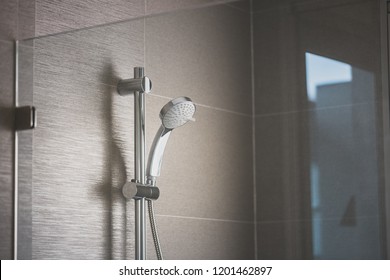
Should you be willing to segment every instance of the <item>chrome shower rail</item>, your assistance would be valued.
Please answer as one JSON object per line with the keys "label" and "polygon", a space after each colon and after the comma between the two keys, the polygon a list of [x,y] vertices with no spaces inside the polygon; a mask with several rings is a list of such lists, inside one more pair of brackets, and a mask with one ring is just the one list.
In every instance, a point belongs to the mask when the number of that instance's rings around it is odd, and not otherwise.
{"label": "chrome shower rail", "polygon": [[[118,86],[118,94],[123,95],[134,94],[134,108],[135,130],[135,163],[134,161],[135,169],[135,182],[145,186],[146,181],[145,170],[146,165],[145,162],[145,97],[144,93],[150,92],[152,85],[151,81],[146,77],[144,75],[144,67],[134,67],[134,78],[119,81]],[[135,255],[135,259],[140,260],[146,259],[146,227],[145,204],[145,197],[135,198]]]}
{"label": "chrome shower rail", "polygon": [[172,100],[165,105],[160,112],[161,126],[156,135],[149,153],[148,167],[145,171],[145,94],[151,91],[152,84],[150,80],[144,76],[144,68],[137,66],[134,70],[134,79],[119,80],[117,89],[119,94],[124,96],[134,93],[135,144],[135,179],[125,183],[121,191],[126,199],[135,199],[135,259],[140,260],[146,259],[146,249],[145,200],[148,199],[148,205],[149,215],[152,233],[157,256],[159,260],[163,259],[154,214],[153,205],[153,201],[158,198],[160,193],[156,183],[156,179],[160,174],[161,163],[165,148],[167,142],[172,130],[183,125],[189,121],[194,120],[193,117],[196,107],[190,98],[186,97],[179,97]]}

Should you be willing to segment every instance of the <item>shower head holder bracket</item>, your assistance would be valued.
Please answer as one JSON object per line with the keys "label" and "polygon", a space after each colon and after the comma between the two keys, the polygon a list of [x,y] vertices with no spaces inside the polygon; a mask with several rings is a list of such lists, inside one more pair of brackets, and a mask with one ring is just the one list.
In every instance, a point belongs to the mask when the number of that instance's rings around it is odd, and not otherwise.
{"label": "shower head holder bracket", "polygon": [[151,81],[148,77],[144,76],[139,78],[123,79],[118,82],[117,89],[118,93],[123,96],[132,94],[136,91],[142,93],[150,93],[152,88],[152,83]]}

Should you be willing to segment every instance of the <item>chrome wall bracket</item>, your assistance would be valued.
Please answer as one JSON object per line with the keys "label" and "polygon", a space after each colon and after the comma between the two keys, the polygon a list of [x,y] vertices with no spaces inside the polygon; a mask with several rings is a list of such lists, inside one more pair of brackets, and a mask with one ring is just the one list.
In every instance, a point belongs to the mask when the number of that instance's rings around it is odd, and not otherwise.
{"label": "chrome wall bracket", "polygon": [[37,116],[35,107],[31,106],[25,106],[21,107],[16,107],[15,112],[15,130],[17,131],[34,129],[37,125]]}
{"label": "chrome wall bracket", "polygon": [[118,83],[117,88],[118,93],[123,96],[127,95],[132,94],[135,92],[144,93],[148,93],[151,91],[152,87],[152,83],[150,79],[148,77],[144,76],[145,77],[137,78],[120,80]]}

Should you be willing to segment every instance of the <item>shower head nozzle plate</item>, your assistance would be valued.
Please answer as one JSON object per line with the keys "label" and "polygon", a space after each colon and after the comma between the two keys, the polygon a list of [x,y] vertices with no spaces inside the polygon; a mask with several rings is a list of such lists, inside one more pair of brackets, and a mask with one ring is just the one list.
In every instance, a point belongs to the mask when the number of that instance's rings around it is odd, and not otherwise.
{"label": "shower head nozzle plate", "polygon": [[172,100],[164,106],[160,112],[160,117],[162,121],[163,126],[169,129],[173,129],[183,125],[192,119],[196,109],[195,105],[190,98],[186,97],[179,97]]}

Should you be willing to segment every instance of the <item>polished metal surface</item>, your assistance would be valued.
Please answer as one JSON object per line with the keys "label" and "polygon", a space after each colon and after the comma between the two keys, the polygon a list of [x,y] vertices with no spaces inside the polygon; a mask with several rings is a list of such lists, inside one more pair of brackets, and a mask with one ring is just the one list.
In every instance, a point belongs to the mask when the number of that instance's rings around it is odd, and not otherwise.
{"label": "polished metal surface", "polygon": [[158,187],[149,185],[145,185],[137,183],[133,181],[132,182],[128,182],[123,186],[122,191],[123,194],[125,198],[130,199],[137,199],[144,198],[150,200],[157,200],[160,194],[159,189]]}
{"label": "polished metal surface", "polygon": [[[160,240],[159,241],[159,236],[156,222],[155,215],[154,207],[154,203],[152,200],[148,200],[148,211],[153,240],[157,258],[158,260],[162,260],[164,259],[163,257]],[[156,188],[158,187],[154,187],[152,188]]]}
{"label": "polished metal surface", "polygon": [[152,84],[151,80],[147,77],[140,77],[142,78],[138,78],[121,80],[118,83],[117,89],[119,94],[122,95],[127,95],[132,94],[136,91],[140,92],[141,93],[148,93],[150,92],[152,88]]}
{"label": "polished metal surface", "polygon": [[[134,99],[135,139],[135,180],[142,184],[146,184],[145,169],[145,96],[142,92],[136,91],[134,93]],[[135,247],[135,258],[138,260],[142,260],[146,259],[146,231],[145,198],[141,198],[139,199],[135,199]],[[134,70],[134,77],[135,79],[144,77],[144,67],[136,67]]]}
{"label": "polished metal surface", "polygon": [[162,160],[166,145],[172,131],[171,129],[167,129],[162,124],[157,132],[152,144],[149,154],[147,169],[147,184],[155,185],[156,181],[156,177],[160,176]]}
{"label": "polished metal surface", "polygon": [[[13,170],[14,176],[13,180],[14,194],[13,216],[14,220],[13,237],[13,259],[16,260],[18,259],[18,212],[19,202],[18,204],[19,188],[18,180],[19,174],[18,162],[19,154],[19,142],[17,128],[14,131],[14,159],[13,157],[14,165]],[[19,43],[20,42],[16,41],[15,48],[16,48],[15,55],[15,88],[14,107],[17,108],[19,104],[19,64],[20,66],[19,59]]]}

